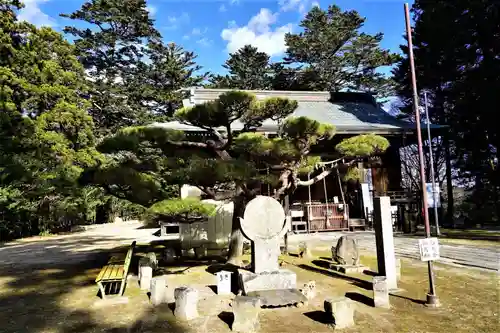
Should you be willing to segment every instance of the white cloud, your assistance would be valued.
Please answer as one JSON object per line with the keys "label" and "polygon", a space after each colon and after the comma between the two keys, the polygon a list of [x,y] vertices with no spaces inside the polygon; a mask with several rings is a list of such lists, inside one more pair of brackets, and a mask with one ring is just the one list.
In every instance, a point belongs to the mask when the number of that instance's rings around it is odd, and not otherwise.
{"label": "white cloud", "polygon": [[318,1],[304,0],[279,0],[279,2],[280,10],[284,12],[291,11],[297,11],[301,14],[304,14],[308,12],[311,8],[316,7],[320,7],[319,3]]}
{"label": "white cloud", "polygon": [[268,8],[262,8],[258,14],[251,18],[247,25],[239,28],[234,21],[229,22],[228,27],[221,32],[221,36],[227,43],[227,51],[231,53],[235,52],[245,45],[250,44],[258,48],[259,51],[264,52],[271,56],[279,55],[284,53],[286,49],[284,38],[285,34],[292,31],[292,23],[278,27],[273,30],[270,26],[277,22],[277,14],[273,14]]}
{"label": "white cloud", "polygon": [[184,24],[189,23],[190,19],[189,14],[185,12],[184,12],[179,16],[168,16],[167,19],[168,24],[165,28],[165,29],[174,30],[178,28],[180,26]]}
{"label": "white cloud", "polygon": [[146,8],[151,15],[152,16],[154,16],[157,12],[157,7],[156,7],[152,5],[147,5],[147,7]]}
{"label": "white cloud", "polygon": [[56,20],[51,17],[45,13],[41,10],[40,5],[43,3],[49,2],[51,0],[24,0],[25,7],[19,11],[18,19],[21,21],[27,21],[33,24],[38,27],[43,26],[55,27],[57,24]]}
{"label": "white cloud", "polygon": [[210,46],[212,44],[212,40],[211,40],[206,37],[202,37],[204,38],[199,39],[196,43],[206,47]]}
{"label": "white cloud", "polygon": [[226,12],[227,10],[226,6],[223,4],[219,7],[219,12]]}

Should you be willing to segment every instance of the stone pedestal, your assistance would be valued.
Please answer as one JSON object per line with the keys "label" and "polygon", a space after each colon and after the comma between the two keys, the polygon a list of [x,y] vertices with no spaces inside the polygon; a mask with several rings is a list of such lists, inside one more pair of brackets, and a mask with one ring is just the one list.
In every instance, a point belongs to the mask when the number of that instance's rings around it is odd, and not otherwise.
{"label": "stone pedestal", "polygon": [[297,289],[297,281],[296,274],[290,270],[286,269],[279,269],[272,272],[265,272],[258,274],[244,270],[239,270],[239,279],[240,287],[244,294],[255,291],[290,289]]}
{"label": "stone pedestal", "polygon": [[382,276],[386,276],[387,286],[389,290],[397,290],[396,257],[395,259],[393,232],[392,219],[390,205],[390,197],[378,197],[374,199],[374,225],[376,238],[378,273]]}
{"label": "stone pedestal", "polygon": [[167,289],[167,281],[166,277],[162,276],[158,277],[156,277],[151,280],[151,294],[150,298],[151,302],[153,305],[157,305],[168,302]]}
{"label": "stone pedestal", "polygon": [[385,276],[377,276],[373,278],[373,294],[374,306],[377,307],[386,308],[390,308],[389,291],[387,285],[387,281]]}
{"label": "stone pedestal", "polygon": [[174,314],[177,319],[186,321],[194,319],[198,317],[197,302],[198,304],[198,291],[195,289],[187,287],[180,287],[175,289],[174,293],[175,301],[175,307]]}
{"label": "stone pedestal", "polygon": [[259,322],[258,317],[261,310],[261,304],[260,299],[256,297],[236,296],[232,303],[233,312],[234,316],[234,320],[231,329],[236,332],[256,332],[259,326]]}
{"label": "stone pedestal", "polygon": [[366,266],[360,265],[353,266],[353,265],[330,264],[330,269],[346,274],[359,273],[363,273],[367,268]]}
{"label": "stone pedestal", "polygon": [[354,326],[354,310],[353,305],[351,300],[345,297],[337,297],[339,298],[329,299],[325,300],[324,305],[324,309],[328,318],[335,327],[336,330],[350,327]]}

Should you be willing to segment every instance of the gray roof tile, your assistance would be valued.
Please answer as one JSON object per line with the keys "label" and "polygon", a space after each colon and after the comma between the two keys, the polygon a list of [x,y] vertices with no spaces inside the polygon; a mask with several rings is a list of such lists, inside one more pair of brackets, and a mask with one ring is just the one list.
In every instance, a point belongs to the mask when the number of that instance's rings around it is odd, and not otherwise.
{"label": "gray roof tile", "polygon": [[[397,132],[402,133],[416,128],[415,124],[407,122],[397,119],[386,112],[375,103],[363,102],[333,102],[329,101],[330,94],[327,92],[290,92],[268,91],[249,91],[256,94],[258,98],[263,98],[271,96],[287,97],[298,101],[298,106],[292,116],[306,116],[323,123],[334,125],[337,133],[347,133],[351,134],[366,133],[386,133]],[[220,89],[196,89],[192,91],[191,102],[198,104],[217,98],[217,96],[228,90]],[[199,131],[199,128],[174,121],[169,123],[153,124],[157,126],[187,131]],[[278,124],[271,120],[266,120],[258,131],[269,132],[274,132],[278,129]],[[244,126],[238,121],[232,124],[232,130],[239,130]],[[435,125],[430,126],[435,129],[440,128],[443,126]]]}

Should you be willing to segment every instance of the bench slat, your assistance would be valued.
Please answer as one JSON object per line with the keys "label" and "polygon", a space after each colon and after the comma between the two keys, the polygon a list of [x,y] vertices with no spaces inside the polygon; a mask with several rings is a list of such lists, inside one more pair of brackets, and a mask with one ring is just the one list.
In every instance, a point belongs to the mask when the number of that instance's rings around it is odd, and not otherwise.
{"label": "bench slat", "polygon": [[96,282],[103,281],[116,280],[120,280],[124,278],[124,271],[122,266],[120,265],[107,265],[103,267],[103,268],[96,279]]}
{"label": "bench slat", "polygon": [[133,254],[135,247],[136,243],[135,241],[131,244],[124,261],[124,259],[117,256],[113,256],[109,259],[108,264],[103,267],[95,280],[96,283],[108,281],[124,280],[127,276]]}

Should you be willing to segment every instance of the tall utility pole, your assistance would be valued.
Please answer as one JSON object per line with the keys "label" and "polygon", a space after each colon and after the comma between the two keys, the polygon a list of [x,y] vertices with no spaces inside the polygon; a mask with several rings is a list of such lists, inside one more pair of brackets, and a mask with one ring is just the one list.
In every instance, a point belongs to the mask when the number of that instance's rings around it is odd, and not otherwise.
{"label": "tall utility pole", "polygon": [[437,202],[436,188],[435,175],[433,155],[432,136],[431,138],[430,124],[428,110],[428,105],[427,94],[424,90],[424,102],[426,118],[429,144],[430,162],[430,167],[432,182],[433,205],[436,230],[436,236],[440,236],[439,222]]}
{"label": "tall utility pole", "polygon": [[[423,202],[423,210],[426,234],[426,238],[431,238],[428,209],[424,163],[424,159],[421,128],[416,77],[413,51],[411,27],[409,7],[406,2],[404,5],[406,25],[406,29],[408,46],[411,75],[413,96],[413,104],[416,120],[416,127],[420,165],[421,186]],[[430,307],[435,307],[439,306],[439,301],[437,295],[436,296],[433,268],[433,262],[428,260],[429,289],[429,293],[427,294],[426,305]]]}

